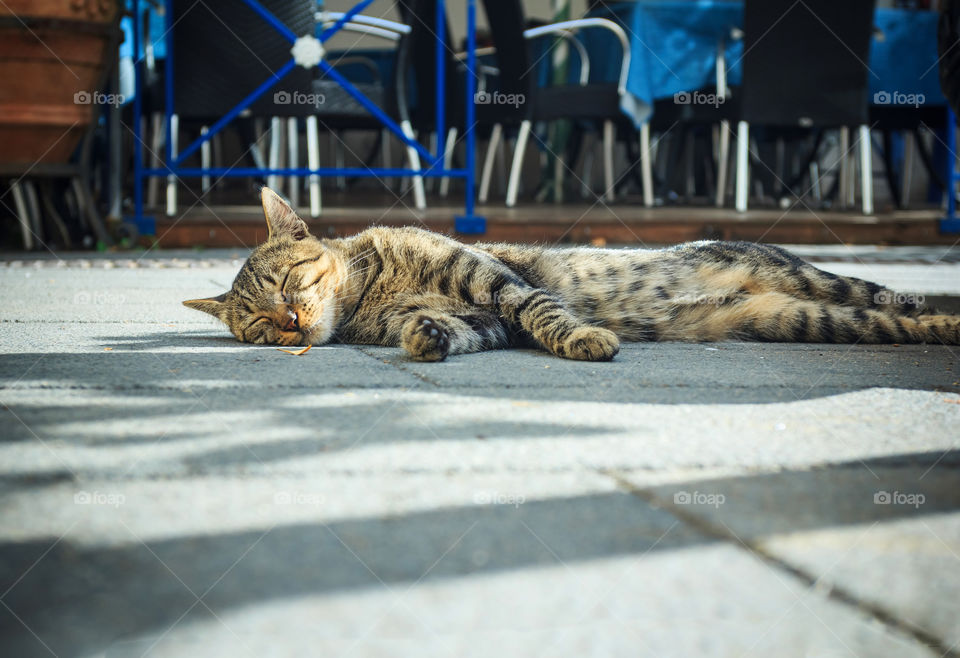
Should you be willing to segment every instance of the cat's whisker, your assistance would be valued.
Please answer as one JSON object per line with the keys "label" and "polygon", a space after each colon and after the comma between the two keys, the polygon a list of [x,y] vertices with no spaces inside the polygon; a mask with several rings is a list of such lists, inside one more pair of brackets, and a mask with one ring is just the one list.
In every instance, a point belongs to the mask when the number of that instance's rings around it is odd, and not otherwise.
{"label": "cat's whisker", "polygon": [[349,268],[357,262],[367,256],[376,251],[376,248],[371,248],[362,252],[348,261],[346,267]]}

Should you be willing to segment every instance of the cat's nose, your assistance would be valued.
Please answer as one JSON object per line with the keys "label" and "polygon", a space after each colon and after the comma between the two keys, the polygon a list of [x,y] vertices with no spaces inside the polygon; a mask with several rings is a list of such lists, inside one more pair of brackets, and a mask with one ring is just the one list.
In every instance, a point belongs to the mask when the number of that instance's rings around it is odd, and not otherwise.
{"label": "cat's nose", "polygon": [[298,323],[299,319],[297,314],[293,309],[288,309],[286,313],[286,321],[284,327],[284,331],[294,331],[299,329],[299,325]]}

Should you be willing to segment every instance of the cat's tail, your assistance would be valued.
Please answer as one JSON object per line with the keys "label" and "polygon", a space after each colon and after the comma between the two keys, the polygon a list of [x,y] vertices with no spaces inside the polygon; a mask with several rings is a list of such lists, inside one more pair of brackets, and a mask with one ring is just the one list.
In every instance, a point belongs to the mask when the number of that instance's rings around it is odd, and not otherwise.
{"label": "cat's tail", "polygon": [[899,315],[874,309],[853,307],[800,299],[780,293],[763,293],[749,296],[719,308],[704,319],[704,337],[776,341],[838,343],[869,343],[882,344],[903,343],[960,344],[960,316],[939,314]]}

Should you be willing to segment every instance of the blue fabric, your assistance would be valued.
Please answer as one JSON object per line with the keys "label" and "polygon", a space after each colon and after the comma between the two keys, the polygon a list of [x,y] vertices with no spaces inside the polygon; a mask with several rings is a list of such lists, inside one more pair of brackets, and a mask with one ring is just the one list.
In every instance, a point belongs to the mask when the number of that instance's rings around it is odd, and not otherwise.
{"label": "blue fabric", "polygon": [[[141,0],[139,7],[141,17],[148,13],[150,14],[150,20],[149,35],[142,35],[143,39],[151,41],[154,45],[154,55],[157,59],[164,58],[166,54],[166,44],[164,39],[165,29],[165,16],[145,0]],[[124,34],[124,40],[120,45],[119,57],[131,58],[133,50],[133,25],[131,17],[124,17],[121,21],[121,28]],[[133,4],[131,0],[126,0],[126,7],[128,12],[132,12]]]}
{"label": "blue fabric", "polygon": [[[717,43],[724,41],[727,65],[738,63],[742,53],[742,41],[731,38],[731,31],[743,25],[743,3],[708,0],[654,0],[652,1],[620,3],[590,15],[610,18],[624,26],[630,41],[631,57],[626,84],[627,97],[621,105],[626,113],[639,125],[651,115],[653,100],[670,97],[679,92],[696,90],[716,82]],[[599,35],[585,33],[585,40],[591,60],[591,79],[616,80],[620,71],[619,43],[609,38],[601,40]],[[734,66],[728,73],[728,84],[739,84],[742,67]],[[596,34],[601,30],[588,30]]]}
{"label": "blue fabric", "polygon": [[[732,40],[731,31],[743,26],[743,4],[734,0],[641,0],[617,4],[590,14],[618,21],[627,31],[632,52],[622,109],[638,126],[649,118],[654,100],[671,97],[678,92],[696,90],[716,83],[717,44],[721,38],[725,45],[728,85],[738,85],[742,76],[742,40]],[[887,92],[889,100],[905,102],[908,94],[923,94],[926,104],[946,104],[939,87],[936,45],[937,12],[887,8],[875,10],[875,24],[878,29],[871,46],[869,82],[872,101],[878,92]],[[612,81],[617,79],[620,69],[620,46],[600,30],[587,30],[581,33],[591,59],[591,79]]]}
{"label": "blue fabric", "polygon": [[869,74],[871,102],[878,93],[885,92],[894,99],[894,91],[901,95],[923,94],[927,105],[946,105],[946,100],[940,89],[937,48],[937,27],[938,13],[930,11],[915,11],[900,9],[877,9],[874,16],[875,33],[871,45],[869,67],[877,75]]}

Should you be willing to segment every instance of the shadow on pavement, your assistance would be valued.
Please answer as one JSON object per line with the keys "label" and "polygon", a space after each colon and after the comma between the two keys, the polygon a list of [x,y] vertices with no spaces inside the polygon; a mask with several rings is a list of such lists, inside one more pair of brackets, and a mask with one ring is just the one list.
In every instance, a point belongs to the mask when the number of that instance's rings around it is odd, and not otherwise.
{"label": "shadow on pavement", "polygon": [[[649,554],[719,542],[678,521],[670,512],[624,492],[532,501],[514,505],[478,505],[411,513],[396,517],[350,519],[208,535],[193,535],[155,541],[101,546],[75,545],[67,538],[0,544],[0,591],[6,591],[0,624],[6,655],[37,655],[42,649],[24,623],[59,655],[78,655],[104,649],[116,641],[163,632],[173,624],[209,618],[190,589],[218,614],[244,606],[306,595],[388,587],[401,583],[425,582],[629,555],[641,561]],[[721,521],[740,537],[753,540],[770,534],[916,518],[960,509],[960,490],[955,485],[960,452],[946,454],[925,453],[839,464],[823,469],[684,482],[647,491],[668,506],[678,492],[724,494],[722,505],[690,505],[691,513]],[[894,489],[924,494],[923,505],[875,504],[877,492]]]}

